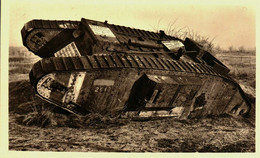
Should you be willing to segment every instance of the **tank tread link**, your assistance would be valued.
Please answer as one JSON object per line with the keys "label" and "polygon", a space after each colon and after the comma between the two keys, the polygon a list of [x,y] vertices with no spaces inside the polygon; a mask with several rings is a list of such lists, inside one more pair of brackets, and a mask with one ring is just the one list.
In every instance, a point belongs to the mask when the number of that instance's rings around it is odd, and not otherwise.
{"label": "tank tread link", "polygon": [[[244,115],[249,112],[250,108],[244,100],[244,94],[239,85],[231,79],[218,73],[209,66],[200,64],[164,59],[151,58],[129,55],[116,55],[99,55],[79,57],[61,57],[47,58],[40,61],[35,64],[30,74],[31,81],[35,88],[36,93],[42,98],[54,104],[75,114],[84,115],[89,112],[122,112],[131,117],[170,117],[187,118],[200,117],[210,115],[217,115],[225,113],[240,115]],[[72,84],[73,75],[80,75],[81,79],[78,79],[77,83]]]}
{"label": "tank tread link", "polygon": [[30,73],[30,80],[38,96],[47,101],[75,114],[84,115],[89,112],[109,113],[118,112],[122,112],[128,117],[170,117],[187,118],[200,117],[210,115],[217,115],[225,113],[243,116],[249,113],[250,109],[250,105],[243,91],[240,87],[228,74],[229,70],[226,66],[205,50],[198,44],[192,40],[187,38],[183,40],[167,35],[162,31],[157,33],[121,26],[85,19],[80,21],[66,21],[34,20],[26,23],[21,32],[24,44],[27,48],[40,57],[44,58],[35,64]]}

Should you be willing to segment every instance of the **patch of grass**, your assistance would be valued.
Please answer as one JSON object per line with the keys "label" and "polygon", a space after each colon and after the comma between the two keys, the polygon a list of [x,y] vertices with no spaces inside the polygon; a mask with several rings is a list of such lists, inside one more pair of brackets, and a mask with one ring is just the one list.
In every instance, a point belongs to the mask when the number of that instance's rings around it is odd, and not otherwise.
{"label": "patch of grass", "polygon": [[[238,119],[227,115],[221,116],[214,116],[207,118],[178,121],[171,118],[159,120],[153,120],[142,122],[130,121],[121,126],[114,126],[108,125],[108,127],[98,126],[96,124],[108,123],[112,120],[105,120],[97,114],[86,117],[95,122],[95,126],[80,128],[57,127],[57,125],[50,128],[40,128],[33,126],[18,125],[14,120],[15,115],[11,115],[10,122],[10,149],[15,150],[62,151],[80,151],[84,152],[89,151],[100,151],[113,152],[117,151],[144,152],[255,152],[255,135],[254,128],[242,119]],[[60,119],[67,123],[80,122],[74,118],[68,119],[69,117],[61,118]],[[58,115],[62,117],[66,115]],[[85,118],[79,118],[83,120]]]}
{"label": "patch of grass", "polygon": [[9,50],[9,74],[28,74],[30,71],[33,65],[36,61],[40,60],[40,58],[36,56],[32,53],[28,51],[25,47],[10,47]]}
{"label": "patch of grass", "polygon": [[9,74],[29,74],[29,73],[31,70],[31,68],[21,67],[16,67],[18,68],[14,68],[9,70]]}
{"label": "patch of grass", "polygon": [[231,70],[230,73],[231,76],[237,79],[244,79],[251,80],[255,80],[256,68],[256,62],[255,53],[245,51],[243,52],[229,52],[224,51],[220,52],[216,55],[218,59],[222,62]]}
{"label": "patch of grass", "polygon": [[29,113],[25,115],[24,116],[22,122],[22,124],[29,126],[34,125],[42,127],[50,126],[50,125],[52,126],[57,124],[56,120],[54,118],[53,120],[54,114],[51,110],[45,110],[47,109],[38,111],[36,110]]}
{"label": "patch of grass", "polygon": [[255,76],[256,72],[255,71],[255,67],[251,66],[242,65],[240,66],[229,66],[230,70],[231,70],[229,74],[234,78],[239,80],[243,79],[241,80],[245,79],[249,81],[255,81]]}
{"label": "patch of grass", "polygon": [[9,57],[9,62],[12,62],[10,63],[15,62],[27,62],[27,58],[23,57],[15,56],[17,57]]}
{"label": "patch of grass", "polygon": [[129,121],[126,119],[120,119],[122,118],[106,115],[102,115],[98,113],[92,113],[88,114],[85,116],[80,116],[72,114],[68,114],[70,113],[61,110],[58,112],[54,110],[54,106],[43,105],[39,106],[32,106],[32,110],[29,113],[21,115],[15,120],[20,124],[28,126],[36,126],[44,128],[45,127],[60,127],[81,128],[95,128],[93,129],[109,128],[111,127],[124,125]]}
{"label": "patch of grass", "polygon": [[[177,137],[167,137],[156,139],[159,150],[165,152],[254,152],[255,148],[253,126],[249,128],[247,122],[242,119],[238,119],[231,117],[227,115],[223,115],[219,116],[214,116],[207,118],[188,120],[181,121],[181,124],[177,124],[175,122],[167,126],[170,128],[175,126],[179,131]],[[248,130],[251,129],[253,133],[250,135],[248,135]]]}

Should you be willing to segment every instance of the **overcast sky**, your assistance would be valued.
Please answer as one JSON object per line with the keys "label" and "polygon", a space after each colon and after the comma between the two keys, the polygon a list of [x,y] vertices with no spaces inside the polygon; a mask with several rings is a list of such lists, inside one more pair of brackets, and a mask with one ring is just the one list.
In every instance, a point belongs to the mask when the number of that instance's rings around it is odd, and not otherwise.
{"label": "overcast sky", "polygon": [[10,16],[9,21],[10,22],[9,33],[10,46],[22,46],[22,40],[20,31],[25,23],[33,19],[67,20],[80,20],[82,17],[95,20],[102,21],[108,20],[109,23],[123,25],[148,30],[153,30],[154,27],[160,29],[166,29],[169,24],[174,23],[173,27],[178,28],[187,27],[195,32],[208,37],[211,39],[214,38],[214,44],[226,49],[230,46],[238,47],[243,46],[246,48],[254,48],[256,44],[256,31],[255,8],[253,4],[235,5],[231,3],[227,5],[214,5],[180,4],[175,4],[170,1],[139,1],[138,0],[130,2],[119,1],[115,2],[111,0],[107,2],[104,1],[99,3],[90,2],[80,3],[78,0],[77,3],[60,3],[65,1],[50,0],[48,3],[33,2],[27,1],[14,1],[10,4],[9,13]]}

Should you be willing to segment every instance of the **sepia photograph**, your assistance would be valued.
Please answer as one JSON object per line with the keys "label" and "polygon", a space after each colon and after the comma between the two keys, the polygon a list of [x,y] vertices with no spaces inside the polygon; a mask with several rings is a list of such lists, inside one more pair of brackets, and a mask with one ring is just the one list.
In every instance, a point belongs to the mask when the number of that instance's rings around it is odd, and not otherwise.
{"label": "sepia photograph", "polygon": [[[1,114],[7,111],[5,125],[0,128],[7,127],[6,131],[8,138],[1,137],[1,141],[6,139],[6,152],[26,154],[35,153],[94,153],[135,154],[139,153],[160,154],[178,154],[182,153],[213,154],[223,153],[230,154],[256,154],[256,56],[256,1],[250,1],[246,3],[219,3],[207,2],[203,3],[135,0],[131,1],[70,1],[66,2],[58,0],[49,1],[11,0],[7,6],[8,20],[6,24],[0,23],[7,26],[8,42],[5,42],[6,51],[1,50],[1,86],[7,87],[6,97],[3,94],[5,88],[1,88],[1,98],[5,98],[6,102],[1,99]],[[4,76],[3,66],[6,62],[6,72]]]}

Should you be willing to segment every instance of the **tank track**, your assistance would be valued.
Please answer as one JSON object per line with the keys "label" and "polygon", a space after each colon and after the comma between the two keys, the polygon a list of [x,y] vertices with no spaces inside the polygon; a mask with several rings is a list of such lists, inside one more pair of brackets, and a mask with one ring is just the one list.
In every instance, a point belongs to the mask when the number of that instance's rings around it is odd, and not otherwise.
{"label": "tank track", "polygon": [[[181,118],[194,117],[210,115],[218,115],[224,113],[239,115],[244,115],[248,113],[250,109],[250,105],[244,93],[238,84],[228,76],[219,74],[211,67],[206,65],[179,61],[168,59],[164,59],[132,55],[115,54],[111,55],[98,55],[79,57],[54,57],[43,59],[36,63],[33,67],[30,73],[30,80],[35,89],[37,95],[51,103],[75,114],[84,115],[92,108],[98,111],[123,111],[127,117],[167,117],[171,116]],[[146,84],[147,77],[141,76],[150,76],[155,82],[158,78],[158,83],[162,81],[166,78],[164,82],[171,79],[178,80],[177,85],[178,88],[170,94],[174,99],[171,100],[171,104],[162,107],[151,103],[149,107],[149,101],[141,100],[146,106],[141,108],[135,107],[131,109],[126,106],[131,103],[131,94],[134,88],[135,83],[142,78],[146,78],[142,84]],[[91,95],[91,89],[96,92],[102,94],[95,103],[94,107],[87,106],[84,97]],[[125,89],[122,91],[127,91],[124,96],[119,95],[115,96],[115,92],[108,86],[113,84],[111,78],[115,81],[116,93],[120,93],[120,89]],[[186,95],[182,96],[180,94],[188,90],[190,94],[192,91],[196,91],[188,100]],[[201,98],[205,101],[205,94],[209,104],[199,103],[202,105],[197,105]],[[115,101],[103,101],[110,97],[113,98],[119,98]],[[100,81],[104,82],[104,79],[107,85],[98,87]],[[189,99],[190,106],[181,104],[184,103],[188,104]],[[102,109],[96,105],[103,105]],[[168,94],[164,94],[167,100]],[[54,89],[60,92],[53,92]],[[93,88],[96,83],[96,89]],[[211,90],[217,88],[220,90]],[[84,96],[83,93],[89,93]],[[103,78],[109,78],[106,80]],[[90,83],[87,83],[89,79]],[[121,87],[118,85],[124,85]],[[164,102],[160,103],[164,105]]]}
{"label": "tank track", "polygon": [[25,24],[21,31],[23,42],[24,46],[28,48],[31,51],[35,53],[54,37],[58,34],[63,30],[73,30],[77,29],[80,22],[79,21],[53,20],[32,20]]}
{"label": "tank track", "polygon": [[[73,36],[79,36],[80,32],[80,21],[67,21],[45,20],[33,20],[25,24],[21,31],[22,33],[22,37],[24,46],[37,55],[44,58],[53,56],[52,53],[47,55],[37,52],[57,35],[66,29],[69,32],[62,34],[65,36],[71,36],[68,38],[73,38]],[[163,32],[157,33],[133,28],[122,26],[100,22],[95,21],[86,19],[82,21],[86,21],[92,24],[100,23],[110,29],[114,33],[116,38],[114,42],[118,43],[119,40],[122,45],[122,43],[126,44],[131,43],[130,49],[140,52],[146,52],[149,50],[153,50],[158,52],[158,48],[163,50],[163,45],[154,45],[150,43],[145,41],[148,39],[154,41],[171,40],[175,40],[182,41],[182,40],[172,36],[167,35]],[[134,38],[140,38],[141,42],[135,39],[129,41],[128,36]],[[38,38],[37,33],[44,34],[39,37]],[[76,30],[79,32],[74,32],[72,37],[72,32]],[[62,38],[58,40],[63,40],[64,36]],[[138,49],[139,46],[142,49]],[[141,40],[145,39],[144,41]]]}

